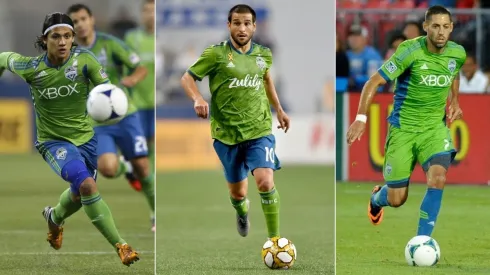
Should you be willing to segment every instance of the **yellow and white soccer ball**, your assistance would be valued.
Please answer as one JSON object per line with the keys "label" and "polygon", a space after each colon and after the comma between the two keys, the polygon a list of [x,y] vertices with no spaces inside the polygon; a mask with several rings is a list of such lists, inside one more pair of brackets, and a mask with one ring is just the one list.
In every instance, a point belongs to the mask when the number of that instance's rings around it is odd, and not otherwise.
{"label": "yellow and white soccer ball", "polygon": [[295,246],[291,241],[286,238],[280,237],[275,237],[266,241],[262,248],[262,258],[265,265],[271,269],[288,269],[292,267],[295,261],[297,256],[297,252]]}
{"label": "yellow and white soccer ball", "polygon": [[87,112],[95,121],[100,122],[105,122],[114,120],[116,121],[122,118],[126,115],[129,106],[127,97],[124,91],[112,84],[101,84],[93,88],[90,92],[87,103]]}

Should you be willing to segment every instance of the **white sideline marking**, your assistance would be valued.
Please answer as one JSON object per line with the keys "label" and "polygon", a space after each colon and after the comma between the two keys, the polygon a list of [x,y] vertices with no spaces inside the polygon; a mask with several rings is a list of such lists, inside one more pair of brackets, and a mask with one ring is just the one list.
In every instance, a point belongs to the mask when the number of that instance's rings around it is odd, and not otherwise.
{"label": "white sideline marking", "polygon": [[[104,251],[86,251],[84,252],[6,252],[0,253],[0,256],[26,256],[47,255],[107,255],[111,254],[112,255],[116,255],[115,251],[110,252]],[[138,251],[139,254],[154,254],[154,251]]]}
{"label": "white sideline marking", "polygon": [[[2,234],[9,235],[7,234],[18,235],[31,235],[46,234],[48,230],[0,230],[0,235]],[[129,233],[130,234],[124,234],[124,236],[139,238],[147,238],[154,237],[154,233],[137,233],[133,234]],[[84,233],[84,236],[100,236],[100,232],[92,232],[90,233]]]}

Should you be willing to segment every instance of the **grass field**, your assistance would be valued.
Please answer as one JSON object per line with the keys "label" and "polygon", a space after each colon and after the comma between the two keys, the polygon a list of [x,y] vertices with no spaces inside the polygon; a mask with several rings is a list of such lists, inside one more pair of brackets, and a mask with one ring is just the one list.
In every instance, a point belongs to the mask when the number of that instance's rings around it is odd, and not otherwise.
{"label": "grass field", "polygon": [[397,209],[386,209],[384,219],[380,226],[372,226],[367,217],[367,205],[370,192],[374,184],[338,183],[337,188],[336,207],[337,215],[336,246],[337,270],[337,275],[358,274],[366,275],[393,274],[400,275],[425,274],[429,275],[436,274],[446,275],[455,274],[490,274],[490,262],[488,261],[490,245],[490,220],[488,219],[489,203],[488,187],[474,186],[449,186],[445,189],[442,207],[433,235],[441,247],[441,260],[436,266],[427,268],[407,266],[404,255],[404,248],[409,239],[416,235],[419,208],[426,189],[426,185],[416,185],[410,186],[409,197],[405,205]]}
{"label": "grass field", "polygon": [[17,275],[38,275],[47,274],[51,275],[122,274],[154,274],[154,235],[150,230],[148,208],[143,197],[132,190],[123,179],[106,180],[99,176],[99,189],[102,196],[111,209],[114,218],[122,236],[128,243],[141,252],[141,260],[129,268],[122,265],[116,253],[91,223],[82,209],[67,220],[65,227],[63,247],[58,251],[53,250],[46,241],[47,225],[41,214],[42,209],[47,205],[56,205],[60,195],[69,185],[58,178],[38,154],[25,156],[10,156],[0,155],[2,178],[0,186],[0,197],[1,201],[0,214],[0,274]]}
{"label": "grass field", "polygon": [[[208,274],[212,275],[229,274],[276,274],[265,266],[260,257],[261,248],[267,237],[265,223],[254,181],[250,177],[249,196],[251,203],[251,233],[245,238],[239,236],[236,230],[234,209],[230,206],[228,191],[221,171],[201,172],[188,172],[159,174],[157,178],[157,212],[159,217],[157,235],[157,274]],[[314,167],[285,167],[275,174],[275,181],[281,197],[281,234],[294,242],[298,250],[297,262],[287,274],[334,274],[334,171],[333,167]]]}

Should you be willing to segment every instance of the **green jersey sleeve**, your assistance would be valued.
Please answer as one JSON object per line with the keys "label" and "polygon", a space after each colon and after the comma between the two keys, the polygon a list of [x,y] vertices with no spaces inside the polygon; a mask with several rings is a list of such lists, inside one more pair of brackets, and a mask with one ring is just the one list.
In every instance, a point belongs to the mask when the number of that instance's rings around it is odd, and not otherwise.
{"label": "green jersey sleeve", "polygon": [[90,81],[95,86],[106,83],[110,83],[108,76],[104,70],[103,67],[97,59],[93,54],[87,51],[84,54],[86,58],[86,62],[85,66],[86,66],[85,72],[86,70],[86,75],[87,77]]}
{"label": "green jersey sleeve", "polygon": [[215,68],[216,66],[217,56],[214,50],[215,46],[211,46],[207,48],[206,48],[198,59],[187,71],[190,74],[196,79],[200,81],[205,77],[211,74]]}
{"label": "green jersey sleeve", "polygon": [[267,49],[265,52],[263,57],[266,63],[266,67],[265,71],[267,74],[270,70],[273,64],[273,58],[272,53],[270,49]]}
{"label": "green jersey sleeve", "polygon": [[139,56],[125,43],[121,40],[116,38],[109,40],[114,56],[117,65],[123,65],[127,68],[131,70],[134,69],[139,66],[140,60]]}
{"label": "green jersey sleeve", "polygon": [[24,80],[28,81],[28,76],[32,73],[33,61],[36,58],[23,56],[17,53],[13,52],[4,52],[0,54],[0,70],[7,69],[13,73],[19,76]]}
{"label": "green jersey sleeve", "polygon": [[401,43],[395,52],[381,67],[377,72],[388,82],[393,81],[408,69],[412,64],[414,60],[412,53],[411,41],[408,40]]}

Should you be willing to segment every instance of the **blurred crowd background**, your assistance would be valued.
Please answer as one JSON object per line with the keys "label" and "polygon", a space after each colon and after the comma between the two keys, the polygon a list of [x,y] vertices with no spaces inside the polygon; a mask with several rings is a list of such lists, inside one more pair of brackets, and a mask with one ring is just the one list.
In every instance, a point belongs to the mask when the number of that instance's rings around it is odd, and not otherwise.
{"label": "blurred crowd background", "polygon": [[[360,92],[367,79],[380,67],[383,62],[391,56],[401,42],[407,39],[411,39],[425,34],[422,27],[424,19],[424,13],[427,8],[434,5],[442,5],[450,9],[453,15],[454,29],[450,39],[464,46],[467,52],[467,59],[461,71],[461,93],[489,93],[490,55],[484,46],[490,42],[490,29],[485,27],[490,23],[490,1],[476,0],[337,0],[336,34],[336,62],[337,92],[347,91]],[[388,85],[379,92],[392,92],[392,86]]]}

